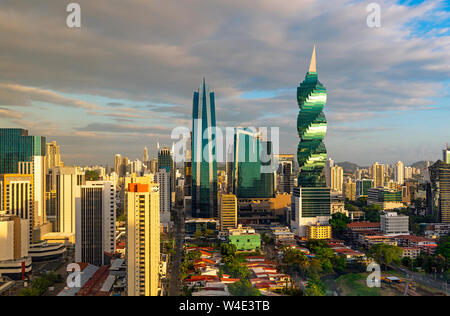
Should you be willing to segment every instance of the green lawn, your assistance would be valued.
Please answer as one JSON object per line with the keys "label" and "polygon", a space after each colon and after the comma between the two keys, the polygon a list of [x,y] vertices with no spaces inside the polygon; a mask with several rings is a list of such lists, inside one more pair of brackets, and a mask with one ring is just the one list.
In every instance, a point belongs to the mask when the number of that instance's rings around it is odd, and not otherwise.
{"label": "green lawn", "polygon": [[367,274],[350,273],[340,277],[336,280],[338,287],[342,295],[347,296],[380,296],[380,288],[371,288],[367,287],[366,282]]}

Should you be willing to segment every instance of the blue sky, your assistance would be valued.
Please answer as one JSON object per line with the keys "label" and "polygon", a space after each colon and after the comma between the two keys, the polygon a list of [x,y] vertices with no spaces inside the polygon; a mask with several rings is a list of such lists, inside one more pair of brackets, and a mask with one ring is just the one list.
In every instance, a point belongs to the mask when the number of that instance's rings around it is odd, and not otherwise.
{"label": "blue sky", "polygon": [[[450,56],[450,5],[448,1],[389,1],[304,0],[279,2],[274,0],[244,1],[218,0],[206,3],[201,0],[193,0],[188,4],[170,0],[129,0],[126,5],[120,0],[79,0],[82,10],[82,29],[70,29],[65,26],[65,4],[57,0],[43,0],[38,4],[23,0],[4,0],[0,5],[0,47],[0,127],[26,127],[32,134],[47,136],[49,141],[55,140],[61,145],[63,157],[67,164],[112,164],[114,154],[120,153],[134,159],[142,156],[143,146],[150,147],[151,156],[155,154],[157,142],[169,145],[173,142],[169,136],[173,126],[190,126],[192,95],[205,75],[209,85],[216,92],[217,120],[220,126],[280,126],[282,152],[295,153],[298,142],[295,125],[298,112],[295,89],[305,76],[314,43],[317,47],[319,78],[329,91],[326,113],[329,124],[326,144],[330,157],[337,161],[352,161],[366,166],[375,161],[390,163],[400,160],[410,163],[438,159],[446,142],[450,142],[449,112]],[[366,5],[376,1],[381,6],[381,27],[372,29],[366,26]]]}

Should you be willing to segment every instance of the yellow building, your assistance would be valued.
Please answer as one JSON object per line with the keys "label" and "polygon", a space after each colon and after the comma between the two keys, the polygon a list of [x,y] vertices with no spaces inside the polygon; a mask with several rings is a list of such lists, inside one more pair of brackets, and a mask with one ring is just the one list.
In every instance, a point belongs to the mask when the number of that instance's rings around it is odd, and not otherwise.
{"label": "yellow building", "polygon": [[221,194],[220,222],[221,230],[232,229],[237,228],[237,199],[235,195],[231,194]]}
{"label": "yellow building", "polygon": [[356,182],[351,182],[353,181],[349,178],[347,182],[344,183],[344,188],[343,192],[345,199],[347,199],[350,201],[356,201]]}
{"label": "yellow building", "polygon": [[129,183],[126,195],[127,233],[127,286],[128,296],[158,296],[160,293],[160,278],[159,274],[160,270],[160,208],[159,185],[154,183],[147,184],[133,183]]}
{"label": "yellow building", "polygon": [[33,227],[38,214],[35,214],[34,192],[33,185],[33,175],[29,174],[4,174],[0,176],[0,211],[6,215],[12,215],[28,221],[30,227],[29,232],[29,241],[32,242],[33,238]]}
{"label": "yellow building", "polygon": [[317,224],[319,225],[308,225],[306,231],[306,235],[307,239],[331,239],[332,237],[332,229],[330,225],[323,225]]}

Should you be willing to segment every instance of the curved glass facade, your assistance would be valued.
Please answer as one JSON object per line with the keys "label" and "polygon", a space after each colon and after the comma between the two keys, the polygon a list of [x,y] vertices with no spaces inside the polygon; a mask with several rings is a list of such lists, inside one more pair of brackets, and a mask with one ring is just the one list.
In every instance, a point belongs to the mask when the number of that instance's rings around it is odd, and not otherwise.
{"label": "curved glass facade", "polygon": [[301,171],[298,178],[298,186],[303,187],[326,187],[326,182],[323,173],[327,157],[327,152],[323,142],[327,129],[327,122],[323,110],[327,100],[326,88],[319,82],[317,71],[309,71],[306,75],[305,79],[300,85],[297,90],[297,98],[300,110],[298,116],[297,127],[300,140],[298,147],[297,157],[299,166]]}

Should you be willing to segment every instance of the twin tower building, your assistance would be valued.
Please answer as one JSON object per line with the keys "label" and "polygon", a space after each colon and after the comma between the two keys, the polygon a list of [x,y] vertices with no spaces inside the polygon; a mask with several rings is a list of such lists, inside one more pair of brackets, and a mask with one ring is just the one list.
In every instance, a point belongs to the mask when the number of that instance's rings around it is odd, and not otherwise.
{"label": "twin tower building", "polygon": [[[327,158],[327,152],[323,141],[327,130],[327,122],[323,112],[327,99],[326,88],[319,82],[316,64],[316,51],[314,47],[309,69],[304,80],[297,89],[297,97],[299,112],[297,123],[297,128],[300,141],[298,145],[297,158],[299,168],[298,185],[293,189],[290,219],[292,228],[301,236],[305,235],[306,225],[327,224],[330,217],[330,189],[326,187],[326,183],[323,171]],[[201,88],[194,93],[193,102],[192,145],[192,217],[209,218],[217,217],[217,168],[215,136],[214,130],[216,126],[215,103],[215,95],[209,89],[204,80]],[[258,180],[250,181],[248,172],[245,176],[241,175],[238,179],[233,179],[235,193],[240,189],[240,185],[250,182],[259,185]],[[265,182],[261,187],[264,194],[273,195],[275,190],[267,190],[268,187],[273,187],[273,177],[264,177],[260,172],[259,179],[264,178]],[[239,162],[235,160],[233,164],[233,178],[237,173]],[[235,152],[240,149],[235,142]],[[239,134],[238,129],[235,136]],[[247,166],[243,170],[248,170]]]}

